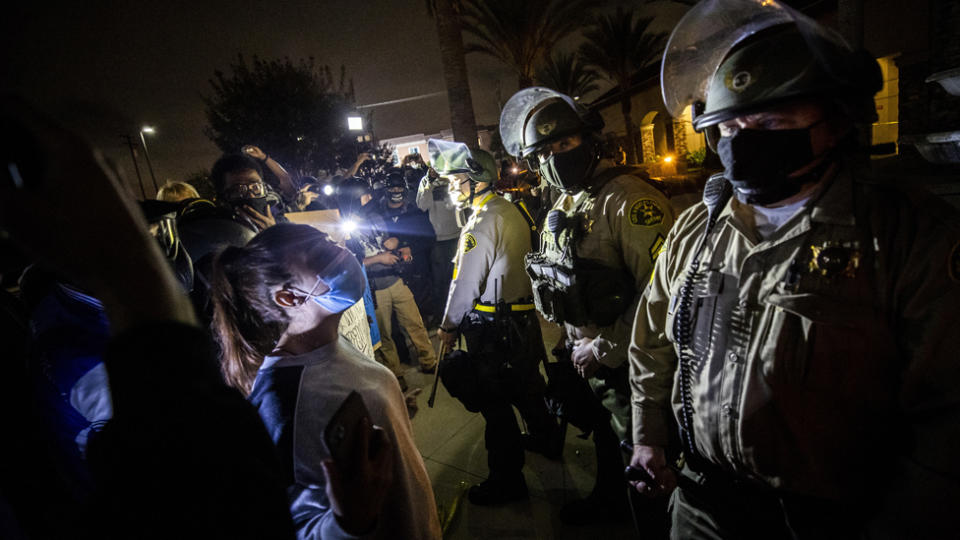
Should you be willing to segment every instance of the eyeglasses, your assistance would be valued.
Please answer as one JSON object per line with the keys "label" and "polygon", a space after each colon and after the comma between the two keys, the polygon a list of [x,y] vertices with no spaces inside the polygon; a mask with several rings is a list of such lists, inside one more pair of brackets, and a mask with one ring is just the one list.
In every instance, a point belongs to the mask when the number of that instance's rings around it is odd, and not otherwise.
{"label": "eyeglasses", "polygon": [[266,196],[266,188],[265,184],[261,182],[256,183],[236,184],[230,187],[224,191],[228,198],[240,198],[244,199],[249,198],[260,198]]}

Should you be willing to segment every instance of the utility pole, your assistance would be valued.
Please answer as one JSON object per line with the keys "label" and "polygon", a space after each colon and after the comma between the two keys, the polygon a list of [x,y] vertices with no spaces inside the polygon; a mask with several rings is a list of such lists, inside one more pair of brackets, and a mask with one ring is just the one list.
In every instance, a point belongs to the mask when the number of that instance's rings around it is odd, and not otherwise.
{"label": "utility pole", "polygon": [[156,194],[159,190],[159,189],[154,173],[145,140],[144,133],[148,133],[151,134],[155,132],[154,128],[149,126],[145,126],[141,128],[139,133],[151,177],[155,190]]}
{"label": "utility pole", "polygon": [[139,169],[132,140],[129,135],[121,135],[121,138],[125,140],[130,151],[131,156],[138,181],[139,186],[144,200],[148,199],[147,198],[143,184],[142,178]]}

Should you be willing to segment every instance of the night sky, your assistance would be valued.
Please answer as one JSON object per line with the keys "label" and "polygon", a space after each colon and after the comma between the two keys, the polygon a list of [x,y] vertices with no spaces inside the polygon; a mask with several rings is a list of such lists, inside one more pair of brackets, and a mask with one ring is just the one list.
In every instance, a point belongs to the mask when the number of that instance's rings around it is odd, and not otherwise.
{"label": "night sky", "polygon": [[[136,135],[141,124],[155,125],[158,133],[147,140],[159,182],[178,178],[211,165],[220,152],[202,133],[205,120],[201,95],[210,93],[209,81],[215,69],[225,69],[238,53],[269,59],[288,56],[295,60],[311,56],[337,73],[342,63],[355,82],[357,104],[366,104],[444,90],[435,26],[426,12],[425,0],[333,0],[306,2],[246,2],[216,0],[197,2],[30,2],[8,7],[0,25],[0,86],[23,93],[91,140],[120,166],[132,186],[135,181],[129,154],[119,135]],[[372,109],[374,128],[379,138],[436,132],[449,126],[446,98],[436,97],[415,102]],[[495,124],[498,116],[496,86],[499,79],[504,101],[516,90],[516,77],[493,58],[473,54],[467,57],[478,124]],[[677,8],[669,5],[670,14],[661,24],[668,28],[676,20]],[[139,165],[147,180],[143,159]]]}

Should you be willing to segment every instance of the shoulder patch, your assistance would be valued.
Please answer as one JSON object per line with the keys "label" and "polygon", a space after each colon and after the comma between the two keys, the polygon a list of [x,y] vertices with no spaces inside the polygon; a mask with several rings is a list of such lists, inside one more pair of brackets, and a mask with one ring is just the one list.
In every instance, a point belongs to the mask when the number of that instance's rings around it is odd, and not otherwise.
{"label": "shoulder patch", "polygon": [[656,238],[649,248],[649,253],[651,262],[655,262],[664,249],[665,238],[662,234],[657,234]]}
{"label": "shoulder patch", "polygon": [[664,212],[654,199],[640,199],[633,204],[630,210],[630,220],[632,224],[649,227],[657,225],[663,222],[664,216]]}
{"label": "shoulder patch", "polygon": [[957,242],[951,251],[948,261],[948,274],[951,279],[956,282],[960,282],[960,242]]}
{"label": "shoulder patch", "polygon": [[464,236],[463,247],[463,253],[467,253],[476,247],[477,243],[476,239],[472,233],[468,233]]}

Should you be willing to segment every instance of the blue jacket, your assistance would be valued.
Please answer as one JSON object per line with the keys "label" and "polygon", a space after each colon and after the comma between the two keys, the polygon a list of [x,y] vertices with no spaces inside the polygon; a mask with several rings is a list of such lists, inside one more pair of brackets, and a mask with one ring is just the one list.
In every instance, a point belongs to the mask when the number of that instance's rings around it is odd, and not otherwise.
{"label": "blue jacket", "polygon": [[103,358],[109,338],[109,326],[101,303],[96,299],[59,283],[38,305],[32,314],[31,327],[34,342],[31,375],[41,416],[45,419],[44,426],[53,444],[56,459],[61,462],[70,483],[74,484],[80,494],[89,494],[93,487],[85,457],[88,441],[98,433],[113,414],[112,400]]}

